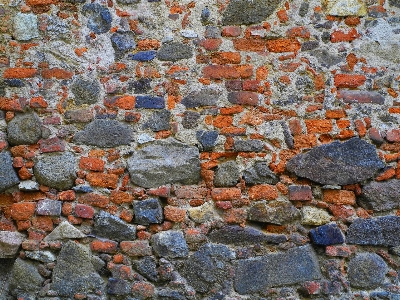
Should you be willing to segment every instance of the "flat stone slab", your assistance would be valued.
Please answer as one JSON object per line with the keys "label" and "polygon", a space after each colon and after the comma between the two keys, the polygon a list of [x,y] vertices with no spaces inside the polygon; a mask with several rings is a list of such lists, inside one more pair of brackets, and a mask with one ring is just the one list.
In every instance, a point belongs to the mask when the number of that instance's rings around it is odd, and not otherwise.
{"label": "flat stone slab", "polygon": [[187,108],[192,108],[206,106],[215,106],[219,97],[220,93],[215,89],[208,88],[204,88],[198,91],[193,91],[183,98],[181,102],[180,103],[184,105]]}
{"label": "flat stone slab", "polygon": [[126,223],[118,217],[104,211],[100,211],[94,218],[94,226],[92,234],[115,241],[130,241],[136,239],[136,227]]}
{"label": "flat stone slab", "polygon": [[362,194],[357,201],[359,205],[366,209],[371,209],[375,211],[383,211],[400,208],[400,180],[393,179],[393,180],[384,181],[378,182],[374,181],[366,185],[362,189]]}
{"label": "flat stone slab", "polygon": [[2,192],[11,187],[18,184],[20,181],[18,176],[12,165],[12,158],[9,152],[1,152],[0,155],[0,192]]}
{"label": "flat stone slab", "polygon": [[67,221],[63,221],[49,234],[44,238],[45,242],[57,240],[70,239],[77,239],[86,237],[86,235],[72,225]]}
{"label": "flat stone slab", "polygon": [[384,260],[378,255],[374,253],[359,253],[353,258],[349,261],[348,266],[348,276],[351,286],[366,289],[370,289],[379,287],[384,281],[385,275],[388,271],[388,267]]}

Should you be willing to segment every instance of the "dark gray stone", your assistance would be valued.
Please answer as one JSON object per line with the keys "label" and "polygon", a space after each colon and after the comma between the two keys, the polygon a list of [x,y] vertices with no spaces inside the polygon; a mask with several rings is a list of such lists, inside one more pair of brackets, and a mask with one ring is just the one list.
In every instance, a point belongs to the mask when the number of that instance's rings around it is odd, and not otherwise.
{"label": "dark gray stone", "polygon": [[252,221],[264,222],[281,225],[292,221],[300,216],[299,210],[293,206],[290,202],[284,201],[267,201],[263,200],[252,203],[248,212],[248,219]]}
{"label": "dark gray stone", "polygon": [[362,190],[362,194],[357,201],[360,206],[366,209],[371,209],[375,211],[383,211],[400,208],[400,180],[392,179],[394,180],[384,181],[378,182],[374,181],[364,186]]}
{"label": "dark gray stone", "polygon": [[131,127],[120,122],[114,120],[104,119],[97,119],[85,126],[83,130],[75,134],[73,140],[75,143],[82,144],[91,145],[99,147],[116,147],[122,145],[127,145],[132,141],[133,137],[133,133]]}
{"label": "dark gray stone", "polygon": [[122,220],[116,216],[110,214],[104,211],[100,211],[94,218],[94,227],[92,233],[97,236],[120,242],[121,241],[131,241],[136,239],[136,229],[134,226],[127,224]]}
{"label": "dark gray stone", "polygon": [[170,183],[195,184],[200,180],[200,167],[199,152],[197,148],[179,142],[172,138],[163,140],[159,140],[152,143],[148,143],[142,148],[134,153],[132,157],[128,161],[128,169],[131,176],[131,181],[135,184],[146,188],[155,187]]}
{"label": "dark gray stone", "polygon": [[9,258],[3,259],[5,258],[0,258],[0,267],[1,265],[0,272],[0,299],[7,299],[6,296],[8,294],[9,288],[9,279],[12,272],[12,268],[15,261],[15,259],[13,258]]}
{"label": "dark gray stone", "polygon": [[325,67],[329,68],[332,66],[344,61],[346,59],[343,57],[335,56],[331,54],[330,53],[330,52],[324,49],[316,49],[318,50],[311,51],[310,54],[315,57],[316,57],[319,63],[320,64]]}
{"label": "dark gray stone", "polygon": [[400,246],[400,216],[385,216],[381,217],[366,219],[356,219],[349,227],[347,233],[346,239],[346,243],[350,244],[367,245],[394,246]]}
{"label": "dark gray stone", "polygon": [[270,0],[266,1],[262,0],[254,0],[250,1],[244,0],[231,0],[223,14],[222,25],[247,25],[252,24],[259,23],[263,21],[272,14],[282,1],[277,0]]}
{"label": "dark gray stone", "polygon": [[61,215],[62,203],[61,201],[51,200],[41,200],[37,202],[36,211],[37,215],[54,216],[59,216]]}
{"label": "dark gray stone", "polygon": [[95,3],[91,3],[89,4],[85,4],[82,9],[82,12],[88,19],[87,27],[91,30],[96,34],[101,34],[107,32],[111,29],[112,16],[108,8],[104,7],[99,4]]}
{"label": "dark gray stone", "polygon": [[225,244],[242,245],[252,245],[258,243],[271,243],[276,244],[283,243],[287,241],[287,237],[283,234],[266,234],[263,232],[254,228],[248,227],[243,227],[236,225],[231,226],[225,226],[221,228],[213,230],[209,235],[210,242]]}
{"label": "dark gray stone", "polygon": [[221,36],[221,30],[216,26],[206,26],[205,32],[204,34],[206,38],[220,38]]}
{"label": "dark gray stone", "polygon": [[126,295],[130,293],[131,288],[129,283],[125,280],[111,277],[112,278],[109,278],[107,286],[107,293],[110,295]]}
{"label": "dark gray stone", "polygon": [[208,151],[212,150],[216,143],[218,136],[218,132],[216,131],[205,131],[201,130],[196,132],[196,137],[197,139],[200,143],[200,150],[203,151]]}
{"label": "dark gray stone", "polygon": [[22,296],[22,297],[29,296],[34,297],[41,288],[44,281],[44,279],[38,272],[36,265],[20,258],[15,261],[10,278],[9,286],[9,290],[16,299]]}
{"label": "dark gray stone", "polygon": [[400,0],[389,0],[389,5],[394,6],[398,8],[400,8]]}
{"label": "dark gray stone", "polygon": [[234,143],[234,150],[237,152],[260,152],[264,150],[264,145],[262,141],[260,140],[235,140]]}
{"label": "dark gray stone", "polygon": [[198,126],[198,122],[200,118],[200,114],[198,112],[190,111],[185,111],[183,117],[182,122],[182,126],[186,129],[192,129],[197,127]]}
{"label": "dark gray stone", "polygon": [[93,80],[82,77],[77,77],[72,83],[70,87],[71,91],[74,96],[74,100],[76,105],[80,106],[86,104],[94,104],[98,102],[100,98],[101,88],[99,82],[95,79]]}
{"label": "dark gray stone", "polygon": [[214,174],[214,185],[217,187],[226,187],[235,186],[238,182],[240,175],[240,173],[239,168],[235,161],[227,161],[229,162],[221,163],[219,164]]}
{"label": "dark gray stone", "polygon": [[314,244],[328,246],[326,245],[331,245],[344,243],[344,238],[343,234],[340,229],[336,224],[337,223],[331,223],[333,224],[328,224],[321,226],[318,227],[314,229],[311,229],[309,234],[312,242]]}
{"label": "dark gray stone", "polygon": [[180,103],[184,105],[187,108],[192,108],[206,106],[215,106],[217,103],[218,98],[220,94],[217,89],[206,88],[200,89],[202,90],[192,92],[185,97],[184,97]]}
{"label": "dark gray stone", "polygon": [[42,136],[42,123],[39,117],[34,113],[28,113],[26,114],[18,114],[8,123],[7,130],[7,138],[8,142],[12,145],[32,144],[36,144]]}
{"label": "dark gray stone", "polygon": [[154,111],[153,113],[146,123],[143,124],[143,129],[151,129],[151,130],[156,132],[164,130],[169,130],[170,128],[170,124],[171,112],[165,109],[161,109],[163,110]]}
{"label": "dark gray stone", "polygon": [[136,48],[135,36],[133,32],[129,31],[125,32],[117,32],[113,33],[110,39],[111,39],[112,47],[113,47],[117,58],[121,58],[127,52]]}
{"label": "dark gray stone", "polygon": [[290,249],[282,253],[275,253],[255,258],[240,260],[235,264],[235,273],[236,275],[234,285],[235,290],[240,294],[248,294],[262,291],[271,287],[275,287],[300,283],[307,281],[317,280],[321,278],[320,270],[316,256],[310,245]]}
{"label": "dark gray stone", "polygon": [[134,93],[137,94],[141,94],[148,93],[150,90],[151,92],[151,81],[153,81],[149,78],[142,78],[129,84],[129,88],[134,90]]}
{"label": "dark gray stone", "polygon": [[371,292],[370,295],[369,294],[371,300],[400,300],[400,294],[397,294],[389,292]]}
{"label": "dark gray stone", "polygon": [[234,252],[224,245],[212,244],[209,243],[202,246],[186,260],[181,272],[188,282],[197,292],[205,293],[210,291],[216,283],[221,283],[227,280],[227,278],[232,277],[230,270],[231,270],[231,266],[230,261],[235,258]]}
{"label": "dark gray stone", "polygon": [[186,300],[188,299],[183,291],[181,291],[173,290],[169,288],[164,288],[166,289],[159,289],[158,292],[158,296],[160,300]]}
{"label": "dark gray stone", "polygon": [[250,168],[245,170],[243,173],[243,178],[245,181],[247,186],[248,185],[262,184],[264,183],[271,184],[275,184],[279,182],[279,178],[269,169],[268,164],[269,163],[263,162],[255,162],[254,166]]}
{"label": "dark gray stone", "polygon": [[374,253],[359,253],[353,258],[349,261],[348,266],[348,276],[351,286],[359,288],[367,289],[371,289],[379,287],[384,281],[385,275],[388,271],[387,265],[383,259],[378,255]]}
{"label": "dark gray stone", "polygon": [[11,156],[9,152],[1,152],[0,155],[0,192],[2,192],[11,187],[15,185],[19,184],[20,181],[18,176],[12,165],[12,160]]}
{"label": "dark gray stone", "polygon": [[62,153],[57,153],[47,154],[40,156],[35,164],[34,170],[34,174],[37,180],[40,184],[60,190],[64,190],[69,189],[74,185],[76,177],[76,159],[74,155],[70,152],[64,152]]}
{"label": "dark gray stone", "polygon": [[300,154],[288,161],[286,166],[289,171],[294,173],[298,176],[307,178],[318,183],[332,185],[344,185],[358,183],[374,176],[376,172],[384,167],[383,162],[378,157],[374,146],[358,138],[354,138],[342,143],[336,141],[332,143],[316,147],[304,154]]}
{"label": "dark gray stone", "polygon": [[304,17],[307,13],[309,9],[309,2],[307,1],[305,1],[301,3],[299,10],[299,16]]}
{"label": "dark gray stone", "polygon": [[161,224],[164,219],[163,214],[163,210],[160,203],[158,199],[154,198],[138,201],[133,201],[133,210],[135,217],[135,224],[147,225],[155,223]]}
{"label": "dark gray stone", "polygon": [[171,42],[167,43],[163,43],[157,53],[157,58],[162,61],[172,61],[174,62],[179,60],[191,58],[193,55],[193,50],[191,46],[189,45],[178,42]]}
{"label": "dark gray stone", "polygon": [[161,257],[176,258],[188,257],[189,250],[185,239],[182,233],[183,232],[170,230],[171,231],[163,231],[156,234],[152,236],[152,246],[157,255]]}
{"label": "dark gray stone", "polygon": [[86,294],[91,293],[97,294],[100,293],[105,294],[105,283],[98,273],[97,274],[91,262],[91,256],[88,250],[83,246],[72,241],[64,243],[58,256],[56,265],[53,271],[52,278],[51,289],[57,292],[58,296],[73,298],[75,294],[80,293]]}
{"label": "dark gray stone", "polygon": [[306,41],[308,42],[304,42],[301,47],[301,51],[308,51],[313,50],[319,47],[319,41]]}
{"label": "dark gray stone", "polygon": [[145,257],[136,263],[136,268],[139,273],[151,281],[157,282],[159,280],[156,261],[153,257]]}

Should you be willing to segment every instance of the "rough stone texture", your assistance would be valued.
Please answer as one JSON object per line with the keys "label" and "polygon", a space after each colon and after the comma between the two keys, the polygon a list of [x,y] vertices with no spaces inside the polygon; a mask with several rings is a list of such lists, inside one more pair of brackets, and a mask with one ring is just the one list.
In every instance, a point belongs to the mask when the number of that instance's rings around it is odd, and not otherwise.
{"label": "rough stone texture", "polygon": [[82,13],[88,18],[87,27],[96,34],[101,34],[106,32],[110,30],[111,28],[112,17],[109,10],[105,7],[101,6],[100,4],[94,3],[85,4],[82,9]]}
{"label": "rough stone texture", "polygon": [[385,166],[378,157],[374,146],[358,138],[353,138],[345,142],[341,143],[337,141],[329,144],[316,147],[304,154],[300,154],[289,160],[286,166],[290,172],[294,172],[297,176],[306,178],[322,184],[341,185],[352,184],[360,182],[372,177],[379,170]]}
{"label": "rough stone texture", "polygon": [[67,221],[64,221],[58,225],[53,231],[44,238],[44,241],[48,242],[49,241],[57,240],[72,239],[77,239],[86,237],[86,235],[72,225]]}
{"label": "rough stone texture", "polygon": [[304,206],[301,210],[301,223],[307,225],[315,225],[317,226],[325,224],[330,222],[331,218],[331,217],[328,212],[322,209],[310,206]]}
{"label": "rough stone texture", "polygon": [[392,6],[394,6],[398,8],[400,8],[400,1],[396,0],[389,0],[389,4]]}
{"label": "rough stone texture", "polygon": [[39,37],[38,22],[38,18],[35,14],[31,13],[22,13],[20,12],[15,15],[13,22],[13,35],[16,40],[22,41],[26,41]]}
{"label": "rough stone texture", "polygon": [[224,187],[235,186],[238,182],[240,175],[238,165],[233,161],[229,161],[224,163],[219,164],[215,172],[214,177],[214,185],[217,187]]}
{"label": "rough stone texture", "polygon": [[26,114],[17,114],[9,123],[7,129],[7,138],[9,143],[13,145],[32,144],[37,143],[42,136],[42,123],[39,117],[34,113],[28,113]]}
{"label": "rough stone texture", "polygon": [[0,258],[2,258],[13,257],[18,251],[20,246],[25,238],[26,237],[22,234],[17,232],[5,231],[0,231]]}
{"label": "rough stone texture", "polygon": [[93,234],[100,237],[106,238],[117,241],[128,241],[136,239],[136,229],[134,226],[127,224],[119,218],[104,211],[100,211],[95,217],[94,221],[94,225],[92,233]]}
{"label": "rough stone texture", "polygon": [[154,223],[162,223],[164,219],[163,210],[160,203],[158,199],[152,198],[153,199],[148,199],[140,201],[133,201],[133,210],[135,217],[135,223],[143,225],[148,225]]}
{"label": "rough stone texture", "polygon": [[35,297],[37,293],[41,287],[43,282],[44,282],[44,278],[39,274],[35,265],[28,261],[23,260],[19,257],[14,263],[9,283],[9,287],[11,294],[17,298],[22,297]]}
{"label": "rough stone texture", "polygon": [[279,180],[277,176],[270,170],[267,163],[265,162],[256,162],[252,168],[246,169],[243,173],[243,178],[245,181],[247,185],[264,184],[264,183],[271,184],[275,184],[279,182]]}
{"label": "rough stone texture", "polygon": [[375,211],[383,211],[400,208],[400,180],[388,180],[390,181],[376,182],[371,182],[363,187],[361,197],[356,201],[359,205],[366,209],[371,209]]}
{"label": "rough stone texture", "polygon": [[194,222],[198,223],[202,223],[213,220],[216,218],[216,213],[215,213],[213,204],[209,202],[197,207],[192,207],[188,209],[189,216]]}
{"label": "rough stone texture", "polygon": [[348,275],[351,286],[360,288],[364,288],[369,289],[379,287],[384,281],[385,275],[388,271],[388,267],[384,260],[381,257],[374,253],[359,253],[353,258],[349,261],[348,266]]}
{"label": "rough stone texture", "polygon": [[350,244],[369,245],[394,246],[400,246],[400,241],[398,237],[400,233],[400,217],[396,216],[385,216],[381,217],[366,219],[356,219],[349,227],[346,238],[346,242]]}
{"label": "rough stone texture", "polygon": [[156,55],[159,60],[164,61],[170,61],[174,62],[179,60],[191,58],[193,56],[193,52],[192,48],[188,45],[177,42],[171,42],[167,43],[163,43]]}
{"label": "rough stone texture", "polygon": [[74,142],[80,144],[92,145],[99,147],[115,147],[121,145],[126,145],[130,143],[133,138],[133,134],[132,129],[128,126],[120,122],[113,120],[96,119],[87,125],[85,127],[83,130],[75,134],[74,138]]}
{"label": "rough stone texture", "polygon": [[344,243],[344,236],[339,227],[334,223],[330,224],[327,224],[316,228],[311,230],[309,234],[312,242],[314,244],[328,246],[326,245],[331,245]]}
{"label": "rough stone texture", "polygon": [[327,8],[327,12],[329,15],[338,16],[364,16],[367,14],[367,10],[364,2],[363,1],[355,0],[327,0],[326,3]]}
{"label": "rough stone texture", "polygon": [[46,154],[39,157],[35,165],[34,172],[36,178],[39,183],[46,186],[61,190],[68,189],[72,187],[76,178],[76,159],[74,155],[70,152],[63,152],[65,153]]}
{"label": "rough stone texture", "polygon": [[263,150],[264,146],[262,141],[258,140],[235,140],[234,145],[234,147],[235,151],[240,152],[259,152]]}
{"label": "rough stone texture", "polygon": [[36,207],[36,212],[38,215],[51,216],[60,216],[61,214],[62,205],[61,201],[49,200],[39,200]]}
{"label": "rough stone texture", "polygon": [[216,144],[218,136],[218,132],[216,131],[205,131],[201,130],[196,132],[196,137],[197,139],[200,143],[200,151],[209,151],[213,149],[213,148]]}
{"label": "rough stone texture", "polygon": [[248,219],[252,221],[263,222],[271,223],[279,225],[292,221],[300,216],[299,210],[294,207],[290,202],[284,201],[258,201],[252,204],[249,210]]}
{"label": "rough stone texture", "polygon": [[164,110],[155,111],[151,116],[147,122],[143,125],[143,129],[149,129],[156,132],[164,130],[169,130],[170,128],[170,123],[171,113],[167,110],[162,109]]}
{"label": "rough stone texture", "polygon": [[50,263],[55,261],[56,259],[56,257],[52,252],[48,251],[25,251],[25,256],[30,259],[38,261],[45,263]]}
{"label": "rough stone texture", "polygon": [[217,102],[219,94],[217,90],[209,88],[204,88],[199,91],[194,91],[190,93],[182,99],[181,104],[182,104],[187,108],[191,108],[207,106],[215,106]]}
{"label": "rough stone texture", "polygon": [[166,231],[160,232],[152,236],[152,244],[153,248],[157,255],[161,257],[174,258],[180,258],[188,256],[189,250],[186,242],[183,235],[181,231],[176,231],[170,230],[172,231]]}
{"label": "rough stone texture", "polygon": [[129,32],[118,32],[114,33],[111,37],[111,42],[116,54],[116,57],[120,58],[121,57],[127,52],[136,48],[136,43],[134,38],[135,36],[133,32],[127,31]]}
{"label": "rough stone texture", "polygon": [[186,129],[192,129],[197,127],[198,126],[198,122],[200,118],[200,114],[196,112],[190,111],[185,111],[184,114],[182,122],[182,126]]}
{"label": "rough stone texture", "polygon": [[107,293],[111,295],[125,295],[129,294],[131,289],[128,281],[116,278],[109,278],[109,280],[107,286]]}
{"label": "rough stone texture", "polygon": [[143,187],[157,187],[169,183],[196,184],[200,179],[200,168],[199,153],[197,148],[189,146],[179,142],[174,139],[169,139],[162,141],[157,141],[147,144],[142,148],[134,153],[132,157],[128,161],[128,168],[133,183]]}
{"label": "rough stone texture", "polygon": [[310,246],[301,246],[303,247],[294,248],[282,253],[271,254],[255,258],[240,260],[235,264],[235,272],[236,276],[234,286],[235,290],[240,294],[244,294],[256,292],[260,292],[267,288],[293,284],[308,281],[320,279],[321,277],[319,266],[315,254]]}
{"label": "rough stone texture", "polygon": [[96,103],[100,98],[101,89],[100,85],[97,80],[93,80],[88,78],[86,78],[79,76],[72,83],[70,88],[72,93],[74,97],[74,101],[77,106],[80,106],[86,104],[90,105]]}
{"label": "rough stone texture", "polygon": [[136,267],[139,273],[144,276],[151,281],[157,282],[159,279],[157,268],[156,260],[152,257],[144,257],[144,258],[137,262]]}
{"label": "rough stone texture", "polygon": [[11,187],[18,184],[20,182],[18,177],[17,174],[13,168],[12,164],[12,160],[11,156],[9,152],[4,152],[0,153],[0,192],[2,192]]}

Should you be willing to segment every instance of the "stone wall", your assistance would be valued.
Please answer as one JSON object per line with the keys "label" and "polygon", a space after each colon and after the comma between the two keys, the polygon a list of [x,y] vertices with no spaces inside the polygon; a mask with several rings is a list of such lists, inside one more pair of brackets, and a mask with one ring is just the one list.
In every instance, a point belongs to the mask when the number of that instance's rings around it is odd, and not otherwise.
{"label": "stone wall", "polygon": [[400,299],[400,127],[400,0],[292,0],[179,0],[0,0],[0,300],[138,299]]}

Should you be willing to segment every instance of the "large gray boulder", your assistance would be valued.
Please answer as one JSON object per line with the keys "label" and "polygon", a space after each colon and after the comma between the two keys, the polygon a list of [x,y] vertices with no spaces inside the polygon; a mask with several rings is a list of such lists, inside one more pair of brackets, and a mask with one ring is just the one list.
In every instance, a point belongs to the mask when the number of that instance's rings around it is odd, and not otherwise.
{"label": "large gray boulder", "polygon": [[360,253],[350,260],[348,266],[348,275],[351,286],[366,289],[370,289],[379,287],[384,281],[385,275],[388,271],[388,267],[384,260],[378,255],[374,253]]}
{"label": "large gray boulder", "polygon": [[364,208],[369,209],[376,211],[383,211],[400,208],[400,180],[393,179],[388,181],[376,182],[374,181],[364,186],[362,190],[362,194],[357,203]]}
{"label": "large gray boulder", "polygon": [[38,272],[36,264],[34,264],[28,261],[18,258],[15,262],[12,271],[9,284],[9,290],[12,295],[16,297],[15,299],[22,297],[22,298],[29,297],[35,297],[41,288],[44,281],[44,279]]}
{"label": "large gray boulder", "polygon": [[27,113],[25,114],[18,114],[8,123],[7,130],[7,137],[8,141],[11,145],[34,144],[38,142],[42,135],[42,123],[39,117],[34,113]]}
{"label": "large gray boulder", "polygon": [[11,187],[18,184],[20,181],[18,176],[12,165],[12,158],[9,152],[3,152],[1,153],[0,154],[0,192],[2,192]]}
{"label": "large gray boulder", "polygon": [[200,167],[199,152],[198,148],[184,144],[172,138],[164,140],[160,140],[147,144],[142,148],[136,151],[128,161],[128,169],[133,183],[139,186],[147,188],[156,187],[166,184],[172,183],[189,184],[195,184],[199,182],[200,178]]}

